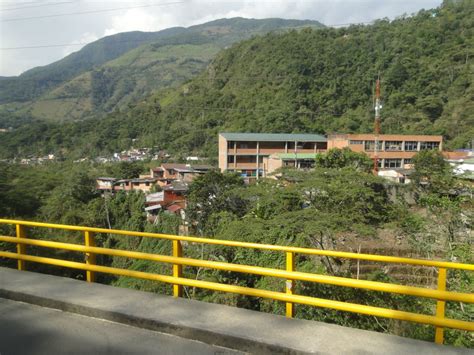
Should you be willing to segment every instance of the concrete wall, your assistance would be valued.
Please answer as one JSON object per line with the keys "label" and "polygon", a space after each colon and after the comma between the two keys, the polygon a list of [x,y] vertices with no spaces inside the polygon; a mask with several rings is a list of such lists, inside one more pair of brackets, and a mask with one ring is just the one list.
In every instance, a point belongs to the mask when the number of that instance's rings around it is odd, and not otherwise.
{"label": "concrete wall", "polygon": [[223,173],[227,168],[227,141],[223,136],[219,134],[218,139],[218,149],[219,155],[218,160],[219,168]]}

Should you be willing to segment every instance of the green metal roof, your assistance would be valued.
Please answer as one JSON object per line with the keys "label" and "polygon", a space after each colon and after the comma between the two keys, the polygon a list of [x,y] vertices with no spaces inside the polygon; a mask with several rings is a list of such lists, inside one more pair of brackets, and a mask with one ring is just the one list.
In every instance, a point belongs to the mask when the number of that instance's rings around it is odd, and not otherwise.
{"label": "green metal roof", "polygon": [[278,133],[221,133],[219,134],[228,140],[241,141],[264,141],[295,142],[293,141],[302,142],[326,142],[327,138],[322,135],[316,134],[286,134]]}
{"label": "green metal roof", "polygon": [[316,153],[296,153],[298,154],[292,153],[278,153],[276,154],[280,159],[285,160],[304,159],[315,159],[316,155]]}

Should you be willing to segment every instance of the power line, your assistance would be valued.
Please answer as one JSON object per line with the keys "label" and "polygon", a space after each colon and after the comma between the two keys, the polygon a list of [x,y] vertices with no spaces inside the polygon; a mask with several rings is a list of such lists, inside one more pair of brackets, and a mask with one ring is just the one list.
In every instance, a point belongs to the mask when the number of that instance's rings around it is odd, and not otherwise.
{"label": "power line", "polygon": [[[10,47],[6,47],[0,48],[0,51],[5,50],[41,49],[44,48],[67,47],[74,46],[82,46],[96,42],[95,40],[91,42],[84,42],[64,44],[57,44],[35,45],[28,46]],[[168,5],[177,4],[181,4],[185,1],[181,1],[179,2],[166,3],[160,4],[139,6],[133,7],[115,8],[117,9],[100,10],[88,12],[72,13],[68,14],[48,15],[44,17],[59,17],[65,15],[85,14],[90,13],[112,11],[116,11],[124,9],[129,9],[145,7],[163,6]],[[332,24],[324,25],[327,27],[314,28],[318,30],[322,30],[334,27],[340,27],[364,25],[373,24],[376,20],[371,21],[355,23],[348,23]],[[114,43],[133,42],[140,42],[140,40],[127,40],[123,41],[114,41]],[[13,21],[17,19],[9,19],[2,22]],[[17,20],[26,20],[31,18],[21,18]],[[44,18],[42,17],[31,17],[34,18]],[[150,40],[151,44],[155,40]],[[100,40],[107,37],[104,37],[97,40]],[[308,26],[312,28],[314,27]]]}
{"label": "power line", "polygon": [[76,15],[81,15],[99,13],[118,11],[139,8],[158,7],[184,3],[184,1],[177,1],[175,2],[164,3],[156,4],[150,4],[144,5],[115,8],[99,10],[94,10],[78,12],[67,13],[50,15],[36,16],[30,17],[12,18],[3,20],[0,22],[12,22],[30,20],[35,19],[39,19],[59,17],[69,16]]}
{"label": "power line", "polygon": [[50,3],[39,5],[35,5],[19,7],[3,9],[0,9],[0,13],[1,12],[26,9],[33,8],[46,7],[60,5],[66,4],[70,4],[75,3],[72,1],[68,1],[64,2],[58,2]]}
{"label": "power line", "polygon": [[48,48],[59,47],[78,46],[86,45],[94,42],[80,42],[80,43],[60,44],[42,45],[34,46],[14,47],[8,47],[0,48],[0,50],[10,50],[29,49]]}

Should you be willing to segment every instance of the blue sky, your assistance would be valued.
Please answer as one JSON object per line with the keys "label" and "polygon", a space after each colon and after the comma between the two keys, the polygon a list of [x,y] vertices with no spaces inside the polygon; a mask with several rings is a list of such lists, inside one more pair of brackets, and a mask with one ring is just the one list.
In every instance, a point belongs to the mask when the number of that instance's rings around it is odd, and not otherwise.
{"label": "blue sky", "polygon": [[[241,0],[225,1],[181,0],[124,0],[120,1],[104,0],[32,0],[10,1],[0,1],[0,70],[0,76],[17,75],[30,68],[51,63],[81,48],[80,43],[87,43],[115,33],[137,30],[144,31],[156,31],[175,26],[189,26],[221,18],[237,17],[258,18],[274,17],[317,20],[328,25],[366,22],[385,17],[392,19],[400,15],[415,13],[421,9],[427,9],[439,6],[442,0],[317,0],[287,1],[281,0],[255,1]],[[14,47],[45,46],[50,45],[66,45],[62,46],[30,49],[4,49]],[[63,15],[55,17],[46,17],[52,15]],[[77,14],[81,12],[89,12],[86,14]]]}

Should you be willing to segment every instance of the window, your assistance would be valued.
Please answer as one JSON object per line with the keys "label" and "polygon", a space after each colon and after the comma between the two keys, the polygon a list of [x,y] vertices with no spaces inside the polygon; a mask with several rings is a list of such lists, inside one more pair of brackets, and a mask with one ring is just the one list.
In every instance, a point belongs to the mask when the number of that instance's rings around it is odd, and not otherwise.
{"label": "window", "polygon": [[234,163],[234,157],[235,156],[232,155],[228,156],[228,163]]}
{"label": "window", "polygon": [[361,145],[365,142],[361,140],[350,140],[349,143],[351,145]]}
{"label": "window", "polygon": [[405,166],[406,164],[410,164],[409,165],[413,164],[413,160],[411,159],[405,158],[404,161]]}
{"label": "window", "polygon": [[[367,151],[373,151],[375,146],[375,141],[365,141],[364,144],[364,150]],[[378,144],[378,150],[380,151],[382,148],[382,142],[379,141]]]}
{"label": "window", "polygon": [[256,158],[258,158],[254,155],[242,155],[237,157],[237,163],[245,163],[243,164],[250,163],[255,163],[257,162]]}
{"label": "window", "polygon": [[233,149],[234,145],[235,142],[233,141],[228,141],[228,149]]}
{"label": "window", "polygon": [[438,142],[421,142],[420,146],[420,150],[438,150],[439,148],[440,143]]}
{"label": "window", "polygon": [[404,145],[404,150],[407,151],[417,151],[418,149],[418,142],[416,141],[406,141]]}
{"label": "window", "polygon": [[385,141],[385,150],[388,151],[401,151],[403,146],[402,141]]}
{"label": "window", "polygon": [[401,166],[401,159],[385,159],[385,168],[400,168]]}
{"label": "window", "polygon": [[299,167],[305,169],[309,168],[313,168],[315,164],[315,160],[303,160],[299,161]]}

